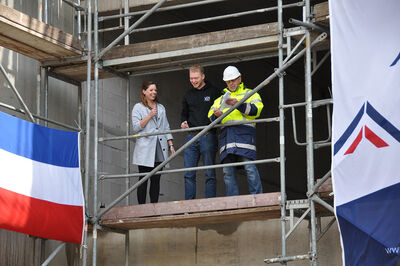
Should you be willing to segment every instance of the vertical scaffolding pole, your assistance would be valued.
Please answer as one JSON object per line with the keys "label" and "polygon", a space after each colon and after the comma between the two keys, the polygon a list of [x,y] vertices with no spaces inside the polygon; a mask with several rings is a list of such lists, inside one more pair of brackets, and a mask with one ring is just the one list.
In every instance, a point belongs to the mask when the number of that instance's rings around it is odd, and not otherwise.
{"label": "vertical scaffolding pole", "polygon": [[[125,16],[124,19],[124,31],[127,31],[129,28],[129,22],[130,18],[127,16]],[[129,12],[129,0],[124,0],[124,14],[130,13]],[[124,39],[124,43],[125,45],[129,45],[129,35],[126,35]]]}
{"label": "vertical scaffolding pole", "polygon": [[[311,68],[311,37],[310,30],[306,27],[306,44],[305,67],[305,87],[306,109],[306,140],[307,144],[306,148],[307,162],[307,188],[309,192],[312,189],[314,184],[314,158],[313,151],[314,153],[313,140],[313,121],[312,98],[312,91]],[[311,265],[315,266],[318,265],[317,260],[316,233],[316,221],[315,204],[313,200],[309,199],[310,205],[310,228],[311,232],[310,237],[311,253],[312,253],[310,266]],[[303,13],[303,22],[310,22],[310,0],[305,0],[305,9]]]}
{"label": "vertical scaffolding pole", "polygon": [[[92,46],[92,38],[91,40],[92,33],[92,29],[91,31],[92,25],[91,0],[87,0],[87,10],[88,14],[87,25],[87,49],[88,53],[87,60],[87,86],[86,119],[86,127],[85,150],[85,189],[84,193],[86,210],[88,209],[89,203],[89,178],[90,156],[90,115],[91,95],[90,91],[91,87],[91,64],[92,56],[91,52]],[[87,260],[87,227],[88,229],[87,223],[87,219],[86,222],[84,234],[83,253],[82,259],[83,261],[83,266],[86,266]],[[93,234],[93,238],[95,237]]]}
{"label": "vertical scaffolding pole", "polygon": [[[280,147],[280,178],[281,200],[281,233],[282,237],[281,241],[282,249],[282,257],[286,257],[286,202],[285,167],[285,145],[284,122],[284,109],[280,107],[279,112],[279,127],[280,137],[279,141]],[[283,64],[283,26],[282,11],[283,13],[282,4],[282,0],[278,0],[278,17],[279,39],[278,47],[279,49],[279,68],[281,68]],[[284,105],[284,84],[283,75],[279,75],[279,106]],[[282,265],[287,265],[286,262],[282,262]]]}
{"label": "vertical scaffolding pole", "polygon": [[[130,81],[129,76],[126,80],[126,134],[128,137],[130,130]],[[128,139],[127,138],[125,143],[126,149],[126,169],[125,173],[129,175],[130,169],[130,140]],[[130,180],[128,177],[125,181],[126,186],[126,190],[128,190],[130,186]],[[126,205],[129,205],[129,201],[130,197],[131,196],[126,197]]]}
{"label": "vertical scaffolding pole", "polygon": [[[43,77],[43,83],[44,99],[44,117],[47,118],[48,118],[48,95],[49,91],[48,84],[48,70],[45,66],[45,68],[43,68],[43,74],[42,79]],[[46,126],[48,126],[48,122],[46,120],[44,124]]]}
{"label": "vertical scaffolding pole", "polygon": [[[99,73],[99,60],[95,60],[94,73],[94,160],[93,189],[94,187],[93,196],[93,216],[97,218],[98,209],[97,205],[98,197],[97,193],[98,193],[98,140],[98,107]],[[98,38],[98,0],[94,0],[94,55],[96,59],[98,54],[99,49]],[[93,266],[97,266],[97,222],[93,224]]]}
{"label": "vertical scaffolding pole", "polygon": [[[38,85],[37,84],[36,97],[36,113],[37,115],[41,115],[41,85],[42,79],[41,77],[42,67],[39,66],[37,77]],[[39,21],[43,21],[43,0],[38,0],[38,19]]]}
{"label": "vertical scaffolding pole", "polygon": [[48,24],[48,0],[44,0],[44,10],[43,19],[44,23]]}
{"label": "vertical scaffolding pole", "polygon": [[[81,39],[81,29],[82,31],[81,26],[82,28],[81,23],[81,12],[79,8],[77,11],[77,36],[80,41]],[[77,3],[80,7],[81,5],[81,0],[77,0]]]}
{"label": "vertical scaffolding pole", "polygon": [[129,230],[128,230],[125,235],[125,266],[129,266],[129,244],[130,240],[129,235]]}

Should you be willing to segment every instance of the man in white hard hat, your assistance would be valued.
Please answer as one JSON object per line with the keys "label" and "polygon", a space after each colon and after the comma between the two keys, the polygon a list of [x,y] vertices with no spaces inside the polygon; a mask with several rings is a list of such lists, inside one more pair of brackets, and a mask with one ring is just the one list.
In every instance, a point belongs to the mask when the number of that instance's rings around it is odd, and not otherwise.
{"label": "man in white hard hat", "polygon": [[[196,65],[189,68],[189,77],[192,88],[185,93],[182,103],[181,122],[181,128],[204,126],[211,124],[207,116],[208,111],[215,99],[221,95],[221,91],[215,87],[209,82],[205,80],[204,67]],[[217,138],[215,129],[213,129],[198,139],[184,150],[184,168],[197,167],[200,157],[203,157],[203,166],[214,165],[217,151]],[[196,199],[196,171],[188,171],[184,173],[185,183],[185,199]],[[215,169],[205,170],[205,198],[216,197],[216,176]],[[187,136],[185,143],[191,140],[199,131],[190,131]]]}
{"label": "man in white hard hat", "polygon": [[[229,123],[246,120],[253,120],[260,116],[263,106],[260,94],[256,93],[240,105],[220,122],[227,125],[221,132],[219,142],[220,158],[223,163],[240,162],[244,162],[256,160],[256,132],[254,123],[249,124],[229,126]],[[251,89],[246,88],[242,82],[241,74],[237,68],[233,66],[228,66],[223,73],[223,79],[228,87],[224,89],[225,95],[215,100],[213,105],[210,109],[208,115],[211,121],[215,120],[244,97],[247,93],[251,92]],[[257,194],[262,193],[262,185],[257,167],[254,164],[244,165],[247,176],[250,194]],[[236,167],[224,167],[223,170],[227,196],[239,195],[239,191],[236,176]]]}

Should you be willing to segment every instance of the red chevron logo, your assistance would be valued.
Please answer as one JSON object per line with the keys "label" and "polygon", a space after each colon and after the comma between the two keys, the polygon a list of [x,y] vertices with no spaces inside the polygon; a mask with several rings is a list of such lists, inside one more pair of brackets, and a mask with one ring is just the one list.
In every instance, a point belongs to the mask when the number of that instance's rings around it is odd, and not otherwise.
{"label": "red chevron logo", "polygon": [[363,138],[363,134],[365,131],[364,137],[372,143],[375,147],[380,148],[384,147],[389,146],[389,145],[371,130],[366,126],[363,126],[360,131],[356,138],[345,153],[344,155],[350,154],[354,152],[359,144]]}

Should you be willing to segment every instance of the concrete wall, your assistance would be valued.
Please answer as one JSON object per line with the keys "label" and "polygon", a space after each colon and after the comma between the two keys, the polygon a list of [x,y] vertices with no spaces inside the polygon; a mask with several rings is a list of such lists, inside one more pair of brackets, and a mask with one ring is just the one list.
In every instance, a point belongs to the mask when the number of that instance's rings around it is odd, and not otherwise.
{"label": "concrete wall", "polygon": [[[278,257],[281,253],[280,220],[269,220],[265,221],[253,221],[238,223],[231,223],[199,227],[137,230],[130,231],[129,265],[148,266],[168,265],[175,266],[198,265],[247,265],[265,265],[264,259]],[[125,248],[124,243],[125,239],[123,235],[112,233],[101,233],[99,237],[97,255],[98,265],[124,265],[125,259]],[[330,266],[342,265],[339,244],[339,235],[335,224],[319,242],[318,249],[319,265]],[[303,221],[300,226],[288,240],[287,251],[288,255],[294,255],[307,254],[309,250],[307,222]],[[288,263],[295,266],[309,265],[309,260]],[[323,226],[327,224],[328,219],[322,219]],[[93,252],[90,247],[89,253]],[[91,264],[91,255],[89,261]]]}

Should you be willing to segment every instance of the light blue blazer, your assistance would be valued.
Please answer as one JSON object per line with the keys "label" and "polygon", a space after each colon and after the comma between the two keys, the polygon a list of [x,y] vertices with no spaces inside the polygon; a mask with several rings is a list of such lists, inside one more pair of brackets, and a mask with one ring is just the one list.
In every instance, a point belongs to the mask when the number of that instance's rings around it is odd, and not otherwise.
{"label": "light blue blazer", "polygon": [[[166,134],[162,135],[157,135],[137,138],[133,153],[133,159],[132,163],[136,165],[140,165],[150,167],[154,167],[155,159],[156,147],[157,141],[159,141],[163,153],[164,159],[168,158],[168,153],[169,149],[167,140],[173,139],[172,134]],[[147,124],[144,128],[141,128],[140,121],[144,118],[150,113],[150,109],[145,106],[141,103],[138,103],[134,105],[132,112],[132,122],[133,130],[134,134],[138,134],[151,133],[159,131],[166,131],[170,129],[166,114],[166,110],[162,104],[157,103],[157,116],[153,117]],[[164,167],[169,168],[169,163]]]}

